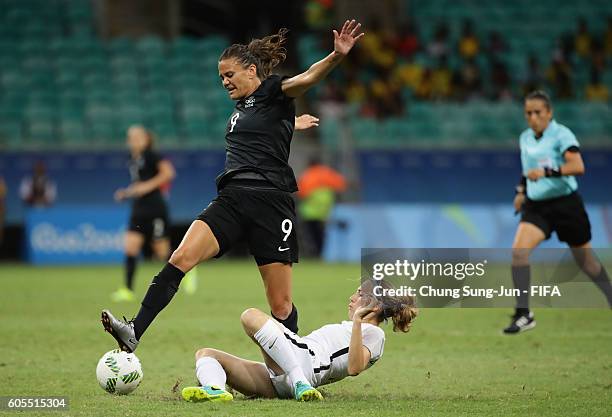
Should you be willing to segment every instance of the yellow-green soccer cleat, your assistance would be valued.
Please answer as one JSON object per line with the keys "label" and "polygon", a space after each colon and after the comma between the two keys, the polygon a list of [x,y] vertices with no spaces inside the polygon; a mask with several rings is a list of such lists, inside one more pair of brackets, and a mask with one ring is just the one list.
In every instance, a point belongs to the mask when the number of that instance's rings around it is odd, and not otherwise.
{"label": "yellow-green soccer cleat", "polygon": [[111,294],[111,300],[114,302],[125,302],[134,301],[135,297],[134,292],[129,289],[125,287],[121,287],[116,291]]}
{"label": "yellow-green soccer cleat", "polygon": [[309,384],[301,381],[298,381],[295,385],[295,399],[302,402],[311,401],[320,401],[324,399],[320,392]]}
{"label": "yellow-green soccer cleat", "polygon": [[232,394],[225,390],[217,386],[199,386],[197,387],[185,387],[182,391],[182,396],[185,401],[192,402],[229,402],[233,400]]}

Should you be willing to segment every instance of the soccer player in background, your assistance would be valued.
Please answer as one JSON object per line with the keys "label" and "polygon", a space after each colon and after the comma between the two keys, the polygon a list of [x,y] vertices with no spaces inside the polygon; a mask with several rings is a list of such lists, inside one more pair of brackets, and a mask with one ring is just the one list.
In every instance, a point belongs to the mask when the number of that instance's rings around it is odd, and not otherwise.
{"label": "soccer player in background", "polygon": [[111,295],[111,299],[116,302],[133,300],[134,277],[137,260],[145,242],[150,242],[155,256],[159,260],[166,261],[170,254],[170,244],[168,235],[169,225],[168,207],[162,193],[162,187],[170,183],[175,178],[175,171],[173,165],[168,160],[164,159],[153,149],[154,143],[154,134],[142,126],[136,125],[129,128],[127,132],[127,145],[130,151],[129,168],[131,183],[128,187],[119,189],[115,193],[114,197],[117,202],[132,198],[132,203],[128,229],[125,235],[124,245],[125,257],[125,284]]}
{"label": "soccer player in background", "polygon": [[226,389],[226,384],[249,397],[280,398],[294,398],[300,401],[309,401],[323,399],[316,387],[339,381],[348,376],[355,376],[372,366],[383,354],[385,334],[380,326],[383,321],[393,320],[393,331],[408,332],[418,312],[413,296],[374,296],[373,291],[374,285],[380,285],[379,289],[390,288],[385,282],[366,281],[349,299],[348,312],[349,321],[325,325],[302,338],[264,313],[254,308],[247,309],[240,318],[245,332],[261,349],[264,363],[246,360],[212,348],[201,348],[196,353],[196,376],[201,385],[196,387],[187,387],[182,390],[183,399],[190,402],[212,401],[217,402],[231,401],[234,397]]}
{"label": "soccer player in background", "polygon": [[[553,118],[552,102],[544,91],[534,91],[526,96],[524,104],[525,117],[529,126],[520,136],[520,147],[523,176],[514,201],[514,208],[521,213],[521,219],[513,242],[512,277],[515,288],[521,289],[521,293],[529,288],[530,282],[529,253],[543,241],[549,239],[553,231],[557,233],[559,240],[568,244],[578,265],[602,291],[612,307],[612,287],[605,269],[595,256],[591,248],[591,226],[582,200],[577,191],[578,186],[575,176],[584,174],[585,168],[580,152],[578,141],[570,129],[556,122]],[[503,330],[505,334],[514,334],[534,328],[536,324],[533,313],[529,308],[528,293],[517,297],[517,306],[510,325]]]}
{"label": "soccer player in background", "polygon": [[292,302],[292,264],[298,261],[298,242],[295,230],[295,205],[291,194],[297,190],[295,176],[288,162],[291,140],[296,123],[294,99],[322,80],[346,55],[362,35],[360,23],[347,20],[339,33],[334,30],[334,50],[326,57],[315,63],[306,71],[291,78],[272,74],[272,70],[286,58],[286,51],[283,46],[287,30],[282,28],[277,34],[253,40],[247,45],[235,44],[224,50],[218,62],[219,76],[231,99],[237,102],[226,128],[226,156],[225,169],[217,179],[218,195],[190,226],[178,248],[174,251],[169,261],[151,283],[135,318],[128,322],[119,321],[107,310],[102,311],[102,322],[105,328],[117,341],[121,349],[131,352],[135,350],[143,334],[159,313],[173,298],[184,275],[200,262],[223,255],[239,240],[246,241],[259,269],[273,317],[293,332],[298,332],[298,313]]}

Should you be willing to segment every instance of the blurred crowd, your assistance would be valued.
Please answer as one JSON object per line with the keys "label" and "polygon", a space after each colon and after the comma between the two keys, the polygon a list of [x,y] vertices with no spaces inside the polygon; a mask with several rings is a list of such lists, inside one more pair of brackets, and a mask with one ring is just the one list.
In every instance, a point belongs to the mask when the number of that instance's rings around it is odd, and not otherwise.
{"label": "blurred crowd", "polygon": [[[405,22],[394,32],[375,24],[367,28],[367,34],[356,53],[348,56],[346,61],[319,93],[319,100],[346,103],[356,106],[361,116],[380,118],[403,115],[408,100],[467,102],[471,100],[518,100],[530,91],[543,88],[551,92],[555,100],[574,99],[607,102],[611,97],[603,78],[604,70],[610,71],[609,62],[612,58],[612,17],[608,17],[606,30],[602,33],[592,34],[585,19],[578,19],[575,30],[560,37],[545,54],[519,53],[521,72],[508,65],[508,56],[517,57],[517,51],[512,51],[506,39],[499,32],[493,31],[481,36],[474,22],[469,19],[462,20],[460,34],[457,40],[452,40],[449,25],[446,21],[438,24],[429,40],[421,36],[418,24],[412,21]],[[318,27],[311,27],[322,49],[331,48],[331,40],[327,30],[317,31]],[[586,83],[576,81],[576,74],[579,70],[583,75],[588,71]]]}

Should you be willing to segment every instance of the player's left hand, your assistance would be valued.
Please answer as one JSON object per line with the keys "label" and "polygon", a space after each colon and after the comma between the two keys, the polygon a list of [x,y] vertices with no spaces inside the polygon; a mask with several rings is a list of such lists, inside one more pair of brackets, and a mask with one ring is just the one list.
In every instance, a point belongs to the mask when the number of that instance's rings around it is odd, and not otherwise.
{"label": "player's left hand", "polygon": [[309,114],[304,114],[295,118],[295,130],[305,130],[310,128],[319,126],[319,119],[316,117]]}
{"label": "player's left hand", "polygon": [[352,48],[358,39],[365,35],[363,32],[360,33],[361,24],[357,22],[353,19],[354,20],[346,20],[339,34],[336,30],[333,30],[334,38],[334,51],[342,55],[346,55]]}
{"label": "player's left hand", "polygon": [[357,319],[361,321],[368,321],[374,319],[380,310],[380,307],[375,307],[365,306],[357,309],[354,314],[353,320]]}
{"label": "player's left hand", "polygon": [[545,173],[543,168],[539,168],[535,169],[528,170],[527,177],[529,180],[536,181],[540,178],[544,177]]}

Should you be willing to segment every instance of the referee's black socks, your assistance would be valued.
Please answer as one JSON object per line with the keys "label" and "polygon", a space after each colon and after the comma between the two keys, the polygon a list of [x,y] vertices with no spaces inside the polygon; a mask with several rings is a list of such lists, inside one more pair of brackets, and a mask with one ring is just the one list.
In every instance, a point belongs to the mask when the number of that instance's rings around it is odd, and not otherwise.
{"label": "referee's black socks", "polygon": [[593,281],[604,294],[610,307],[612,307],[612,286],[606,270],[602,264],[599,274],[597,276],[593,276],[589,275]]}
{"label": "referee's black socks", "polygon": [[529,293],[528,291],[530,283],[530,265],[514,266],[513,264],[512,269],[512,278],[515,288],[520,290],[520,294],[517,296],[516,315],[526,315],[529,313]]}
{"label": "referee's black socks", "polygon": [[164,309],[169,303],[177,291],[180,283],[185,274],[173,265],[168,262],[155,278],[154,277],[141,304],[141,307],[133,322],[134,326],[135,336],[139,340],[141,336],[146,330],[160,311]]}
{"label": "referee's black socks", "polygon": [[297,334],[298,332],[298,313],[297,309],[293,303],[292,306],[292,310],[288,317],[283,320],[278,318],[271,312],[272,317],[277,321],[282,324],[288,329]]}

